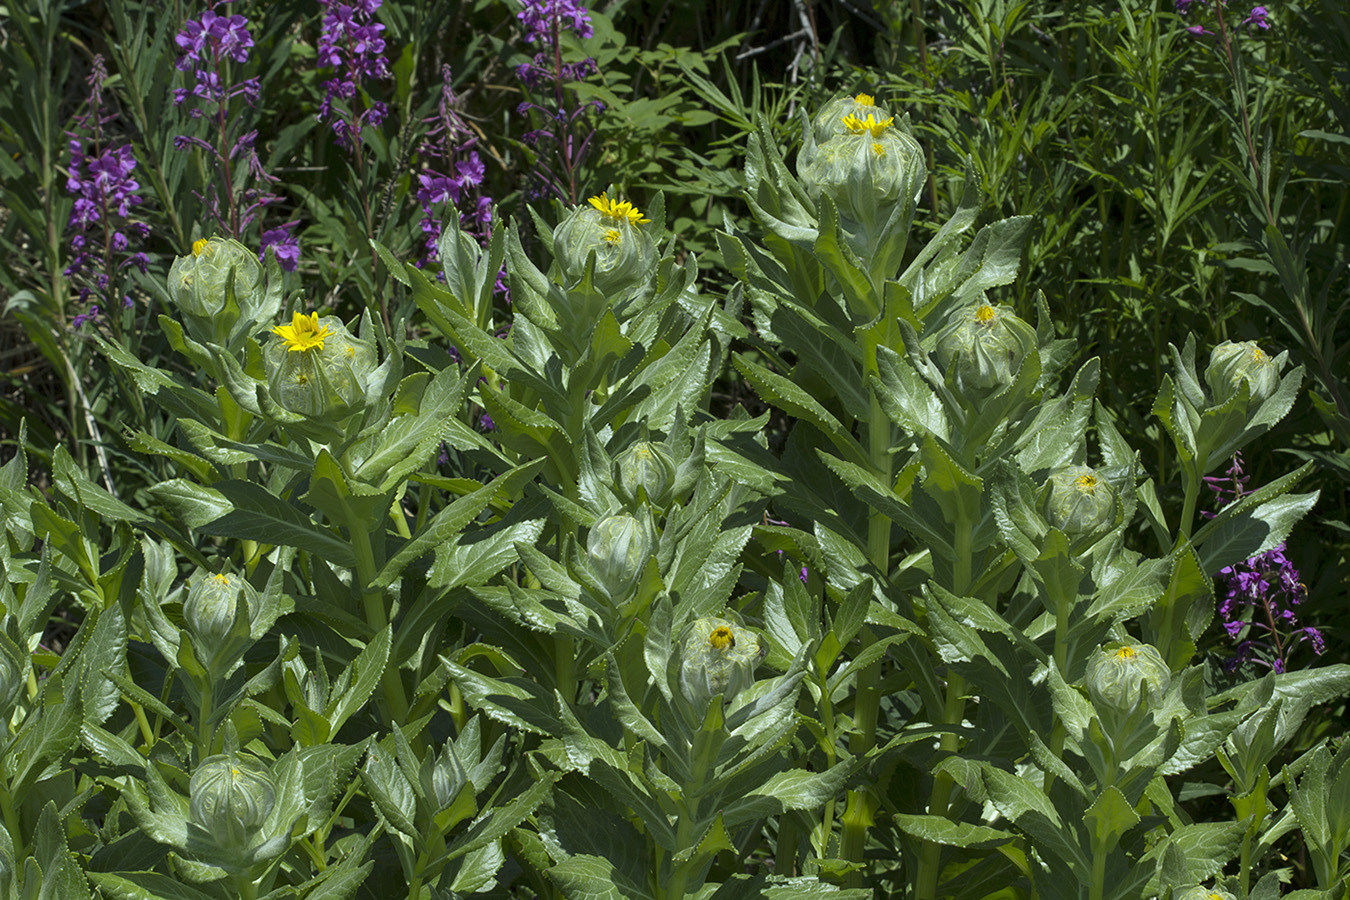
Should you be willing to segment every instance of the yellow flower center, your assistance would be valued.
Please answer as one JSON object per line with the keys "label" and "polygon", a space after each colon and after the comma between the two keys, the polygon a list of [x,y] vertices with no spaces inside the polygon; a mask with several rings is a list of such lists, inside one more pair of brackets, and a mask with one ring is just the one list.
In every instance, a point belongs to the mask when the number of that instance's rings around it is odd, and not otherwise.
{"label": "yellow flower center", "polygon": [[719,626],[710,633],[709,642],[710,646],[717,650],[724,650],[728,648],[734,648],[735,644],[735,637],[730,627],[726,626]]}
{"label": "yellow flower center", "polygon": [[875,105],[873,94],[859,93],[854,97],[854,101],[857,105],[870,107]]}
{"label": "yellow flower center", "polygon": [[975,321],[983,325],[991,324],[996,319],[996,310],[988,304],[982,304],[976,311],[974,315]]}
{"label": "yellow flower center", "polygon": [[209,239],[202,238],[194,242],[192,246],[192,250],[194,257],[199,257],[205,252],[210,256],[210,243]]}
{"label": "yellow flower center", "polygon": [[621,232],[617,229],[609,229],[605,232],[604,239],[609,246],[615,246],[621,242],[622,238]]}
{"label": "yellow flower center", "polygon": [[875,142],[871,144],[873,152],[878,156],[883,158],[886,154],[886,149],[881,143]]}
{"label": "yellow flower center", "polygon": [[1124,660],[1129,660],[1133,659],[1137,656],[1137,652],[1131,647],[1126,646],[1118,649],[1115,655],[1117,659]]}
{"label": "yellow flower center", "polygon": [[1095,474],[1082,474],[1075,479],[1074,486],[1081,492],[1089,494],[1094,494],[1098,485],[1098,479]]}
{"label": "yellow flower center", "polygon": [[650,220],[644,217],[639,210],[627,201],[610,200],[605,193],[591,198],[587,201],[604,216],[611,219],[625,221],[630,225],[647,224]]}
{"label": "yellow flower center", "polygon": [[869,134],[875,139],[881,137],[884,133],[893,123],[893,116],[878,121],[870,112],[865,120],[851,114],[843,117],[842,122],[849,133],[856,135]]}
{"label": "yellow flower center", "polygon": [[212,579],[218,583],[228,585],[230,582],[229,576],[223,574],[216,574]]}
{"label": "yellow flower center", "polygon": [[315,349],[323,350],[325,338],[332,334],[327,325],[320,327],[317,311],[308,316],[295,311],[291,325],[276,325],[271,331],[282,338],[290,352],[305,352]]}
{"label": "yellow flower center", "polygon": [[1259,347],[1253,347],[1251,356],[1253,361],[1257,363],[1263,362],[1268,358],[1266,353],[1262,351]]}

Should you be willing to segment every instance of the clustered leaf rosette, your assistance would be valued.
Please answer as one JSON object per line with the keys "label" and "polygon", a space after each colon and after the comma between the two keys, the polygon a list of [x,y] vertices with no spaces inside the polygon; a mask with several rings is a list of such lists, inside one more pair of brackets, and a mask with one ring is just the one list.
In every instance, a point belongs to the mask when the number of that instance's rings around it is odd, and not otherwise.
{"label": "clustered leaf rosette", "polygon": [[222,681],[238,665],[243,654],[252,643],[251,633],[252,625],[260,617],[262,604],[256,589],[245,579],[239,576],[222,573],[202,576],[190,588],[183,606],[183,618],[199,660],[210,675]]}
{"label": "clustered leaf rosette", "polygon": [[1244,383],[1248,386],[1250,401],[1259,404],[1273,395],[1279,386],[1281,372],[1288,361],[1287,351],[1273,358],[1262,350],[1255,341],[1234,342],[1226,341],[1213,349],[1204,377],[1213,394],[1215,403],[1222,405],[1239,392],[1240,386]]}
{"label": "clustered leaf rosette", "polygon": [[1117,526],[1118,497],[1115,487],[1093,468],[1081,465],[1072,465],[1051,472],[1044,486],[1042,512],[1048,523],[1071,537],[1097,534]]}
{"label": "clustered leaf rosette", "polygon": [[798,159],[798,174],[809,198],[818,204],[827,196],[839,213],[839,223],[851,248],[870,268],[880,264],[888,278],[903,256],[917,199],[927,176],[923,151],[904,123],[897,125],[894,116],[865,94],[830,102],[808,132]]}
{"label": "clustered leaf rosette", "polygon": [[377,367],[377,354],[374,342],[353,336],[337,317],[295,312],[291,324],[275,326],[271,331],[279,338],[267,345],[264,352],[267,379],[273,400],[285,410],[313,419],[342,420],[362,410],[367,404],[368,380]]}
{"label": "clustered leaf rosette", "polygon": [[277,786],[267,767],[259,760],[249,755],[230,753],[208,757],[197,766],[190,779],[187,830],[188,847],[200,860],[232,872],[242,872],[283,852],[289,844],[289,827],[284,834],[267,836],[265,826],[277,802]]}
{"label": "clustered leaf rosette", "polygon": [[228,346],[241,331],[251,331],[253,327],[275,315],[280,302],[280,285],[269,291],[265,285],[264,269],[256,254],[236,240],[213,237],[196,241],[189,255],[177,257],[171,267],[167,281],[169,295],[181,314],[190,333],[200,341]]}
{"label": "clustered leaf rosette", "polygon": [[947,383],[972,407],[1014,383],[1027,356],[1039,350],[1035,328],[1014,314],[1010,307],[980,302],[958,313],[950,323],[938,332],[935,341],[937,359],[945,374]]}
{"label": "clustered leaf rosette", "polygon": [[705,617],[692,622],[681,648],[679,682],[681,693],[700,719],[714,698],[720,696],[723,704],[733,706],[736,697],[753,683],[755,669],[764,652],[758,635],[749,629],[721,618]]}
{"label": "clustered leaf rosette", "polygon": [[594,289],[612,300],[637,287],[653,270],[657,259],[656,249],[650,236],[642,226],[651,222],[630,202],[609,199],[608,193],[589,198],[587,205],[576,207],[556,229],[553,238],[554,253],[569,289],[583,282],[594,255],[594,268],[591,278]]}

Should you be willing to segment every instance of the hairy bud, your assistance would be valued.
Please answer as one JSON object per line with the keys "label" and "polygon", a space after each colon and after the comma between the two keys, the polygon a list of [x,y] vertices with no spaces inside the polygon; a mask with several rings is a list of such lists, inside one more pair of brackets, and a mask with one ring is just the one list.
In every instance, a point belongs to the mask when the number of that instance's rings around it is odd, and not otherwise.
{"label": "hairy bud", "polygon": [[1248,383],[1251,400],[1258,404],[1274,394],[1279,385],[1280,373],[1286,361],[1286,354],[1273,358],[1262,350],[1255,341],[1235,342],[1227,341],[1214,348],[1205,372],[1205,379],[1214,395],[1215,403],[1221,405],[1237,393],[1242,382]]}
{"label": "hairy bud", "polygon": [[1102,478],[1094,469],[1084,466],[1069,466],[1052,473],[1047,481],[1044,505],[1044,514],[1051,525],[1071,536],[1093,533],[1114,525],[1116,506],[1116,492],[1113,486]]}
{"label": "hairy bud", "polygon": [[693,623],[683,645],[679,675],[681,692],[695,710],[701,713],[713,697],[720,694],[725,702],[729,703],[754,681],[754,670],[762,654],[759,636],[752,631],[720,618],[704,617]]}
{"label": "hairy bud", "polygon": [[985,302],[967,309],[941,331],[936,338],[936,351],[939,363],[944,369],[960,394],[971,401],[979,401],[1010,385],[1016,378],[1026,354],[1037,351],[1036,331],[1005,306],[994,307]]}
{"label": "hairy bud", "polygon": [[649,222],[630,202],[610,200],[605,194],[590,198],[588,206],[579,206],[559,225],[554,234],[554,254],[563,272],[567,286],[575,285],[584,275],[589,256],[593,252],[596,258],[593,285],[602,295],[615,296],[638,285],[656,263],[656,252],[652,239],[641,226]]}
{"label": "hairy bud", "polygon": [[662,447],[647,441],[640,441],[631,446],[617,457],[614,464],[614,480],[616,492],[625,503],[633,506],[639,502],[639,490],[643,493],[650,504],[659,509],[665,508],[670,502],[676,475],[676,463]]}
{"label": "hairy bud", "polygon": [[1141,643],[1111,643],[1100,648],[1088,659],[1085,681],[1090,698],[1098,709],[1129,713],[1145,702],[1154,707],[1159,702],[1170,684],[1170,670],[1158,651],[1152,645]]}
{"label": "hairy bud", "polygon": [[189,821],[211,835],[221,850],[243,853],[262,843],[260,834],[263,824],[276,803],[276,787],[270,774],[260,761],[252,757],[233,754],[211,756],[200,763],[190,778]]}
{"label": "hairy bud", "polygon": [[587,553],[592,570],[609,595],[609,599],[616,605],[624,602],[636,588],[652,549],[652,537],[646,524],[630,514],[622,513],[603,518],[591,528],[587,541]]}
{"label": "hairy bud", "polygon": [[276,326],[272,330],[278,338],[265,348],[265,364],[271,393],[277,404],[292,412],[312,418],[341,419],[361,410],[366,405],[366,381],[377,365],[377,355],[373,342],[352,336],[339,318],[332,316],[306,315],[296,312],[291,324]]}

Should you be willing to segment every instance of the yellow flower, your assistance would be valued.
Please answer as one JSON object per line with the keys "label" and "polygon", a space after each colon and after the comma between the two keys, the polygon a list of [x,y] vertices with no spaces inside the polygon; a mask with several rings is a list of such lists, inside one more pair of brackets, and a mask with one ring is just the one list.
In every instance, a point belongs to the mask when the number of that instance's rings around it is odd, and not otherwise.
{"label": "yellow flower", "polygon": [[610,200],[605,193],[591,198],[587,201],[604,216],[616,220],[626,220],[629,225],[647,224],[650,220],[644,217],[639,210],[627,201]]}
{"label": "yellow flower", "polygon": [[987,325],[994,321],[997,315],[996,310],[987,303],[980,306],[976,311],[974,315],[975,321],[983,325]]}
{"label": "yellow flower", "polygon": [[716,650],[724,650],[730,647],[734,648],[736,643],[735,636],[730,627],[723,625],[713,629],[708,638],[708,642],[711,647]]}
{"label": "yellow flower", "polygon": [[283,339],[288,351],[306,352],[315,349],[324,350],[324,339],[331,334],[327,325],[320,328],[318,312],[307,316],[296,311],[293,315],[292,324],[276,326],[271,330]]}
{"label": "yellow flower", "polygon": [[875,103],[873,95],[863,93],[859,93],[854,98],[854,103],[860,106],[875,106]]}
{"label": "yellow flower", "polygon": [[201,256],[204,251],[209,255],[210,243],[210,239],[203,238],[194,242],[192,249],[193,256]]}
{"label": "yellow flower", "polygon": [[1099,481],[1095,474],[1080,474],[1074,481],[1074,487],[1082,493],[1095,494],[1099,483]]}
{"label": "yellow flower", "polygon": [[604,235],[604,240],[611,246],[617,245],[622,239],[622,233],[617,229],[608,229]]}
{"label": "yellow flower", "polygon": [[852,114],[842,117],[842,123],[850,134],[859,135],[867,132],[875,139],[881,137],[887,129],[893,124],[894,118],[890,116],[878,121],[870,112],[864,120]]}

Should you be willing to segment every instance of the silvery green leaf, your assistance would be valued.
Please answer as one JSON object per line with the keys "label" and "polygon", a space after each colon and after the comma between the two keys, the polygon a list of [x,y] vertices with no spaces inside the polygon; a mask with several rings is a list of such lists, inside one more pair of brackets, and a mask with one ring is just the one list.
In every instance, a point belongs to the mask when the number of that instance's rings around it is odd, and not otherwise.
{"label": "silvery green leaf", "polygon": [[416,837],[416,826],[412,818],[417,804],[413,788],[392,756],[378,744],[371,744],[366,762],[360,771],[362,780],[373,803],[390,826],[410,837]]}
{"label": "silvery green leaf", "polygon": [[765,816],[778,815],[785,811],[798,809],[811,810],[823,807],[826,802],[838,797],[848,783],[857,766],[857,760],[844,760],[822,772],[810,772],[800,769],[791,769],[775,775],[758,788],[728,802],[723,809],[724,822],[732,828]]}
{"label": "silvery green leaf", "polygon": [[1206,535],[1204,543],[1198,548],[1204,571],[1216,573],[1223,568],[1273,549],[1287,538],[1294,525],[1310,511],[1320,497],[1320,490],[1307,494],[1287,494],[1226,520]]}
{"label": "silvery green leaf", "polygon": [[90,615],[95,618],[90,637],[80,652],[82,691],[81,701],[85,724],[101,725],[114,713],[120,700],[120,689],[104,674],[110,670],[122,670],[126,668],[127,625],[120,604],[115,603],[99,612]]}
{"label": "silvery green leaf", "polygon": [[99,871],[90,871],[85,874],[106,896],[118,900],[218,900],[217,896],[165,875],[149,871],[115,873]]}
{"label": "silvery green leaf", "polygon": [[999,846],[1017,838],[1017,834],[996,828],[962,822],[955,822],[943,816],[925,815],[895,814],[893,818],[897,827],[906,834],[917,839],[943,845],[977,849],[987,849]]}
{"label": "silvery green leaf", "polygon": [[549,877],[558,888],[562,895],[572,900],[655,900],[645,888],[626,876],[610,860],[599,857],[579,854],[571,857],[548,870]]}

